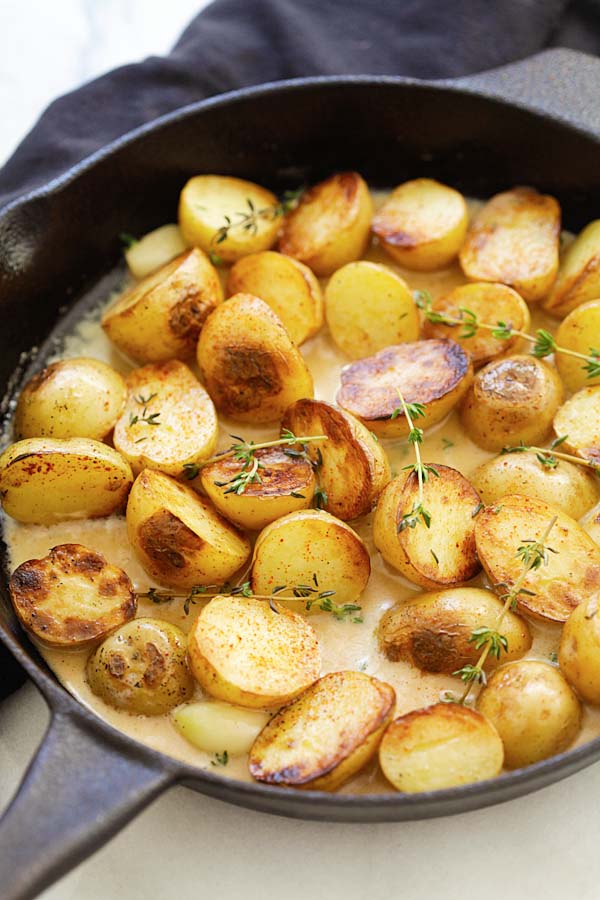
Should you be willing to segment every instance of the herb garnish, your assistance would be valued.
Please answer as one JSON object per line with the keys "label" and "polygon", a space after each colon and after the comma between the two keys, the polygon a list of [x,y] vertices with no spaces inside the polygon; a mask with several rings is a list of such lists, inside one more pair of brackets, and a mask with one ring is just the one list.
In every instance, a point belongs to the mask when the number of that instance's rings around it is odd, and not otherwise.
{"label": "herb garnish", "polygon": [[229,759],[229,755],[227,750],[225,750],[221,753],[216,752],[214,755],[214,760],[210,761],[212,766],[227,766]]}
{"label": "herb garnish", "polygon": [[119,233],[119,238],[125,249],[129,249],[138,243],[138,239],[130,233],[124,232]]}
{"label": "herb garnish", "polygon": [[[251,198],[246,198],[246,209],[233,214],[234,218],[228,215],[224,215],[224,223],[215,233],[210,244],[218,245],[226,241],[232,229],[237,229],[255,236],[260,221],[273,221],[291,211],[296,207],[303,192],[304,188],[300,188],[296,190],[284,192],[282,199],[278,203],[258,209]],[[217,260],[221,261],[217,254]]]}
{"label": "herb garnish", "polygon": [[152,426],[157,426],[161,424],[159,420],[160,411],[149,414],[148,411],[148,406],[153,399],[157,397],[157,393],[155,392],[145,397],[141,394],[134,398],[136,403],[143,407],[143,410],[141,416],[130,412],[129,423],[130,427],[138,423],[143,423]]}
{"label": "herb garnish", "polygon": [[420,521],[430,528],[431,522],[431,515],[424,505],[424,486],[430,474],[439,477],[437,470],[432,466],[422,462],[420,447],[423,441],[423,430],[414,424],[414,419],[425,416],[425,406],[420,403],[406,403],[402,393],[398,390],[401,406],[395,409],[390,417],[394,419],[403,413],[409,426],[409,432],[407,438],[408,443],[413,445],[416,462],[402,468],[416,474],[418,481],[418,498],[409,512],[404,514],[397,525],[398,534],[407,528],[415,528]]}
{"label": "herb garnish", "polygon": [[530,451],[535,452],[538,460],[544,468],[551,469],[555,469],[558,465],[560,460],[567,461],[578,465],[582,465],[600,473],[600,464],[594,462],[588,459],[559,451],[555,450],[568,438],[568,435],[563,435],[552,441],[549,448],[545,449],[532,445],[527,445],[522,442],[518,445],[510,447],[504,447],[501,452],[502,455],[506,454]]}

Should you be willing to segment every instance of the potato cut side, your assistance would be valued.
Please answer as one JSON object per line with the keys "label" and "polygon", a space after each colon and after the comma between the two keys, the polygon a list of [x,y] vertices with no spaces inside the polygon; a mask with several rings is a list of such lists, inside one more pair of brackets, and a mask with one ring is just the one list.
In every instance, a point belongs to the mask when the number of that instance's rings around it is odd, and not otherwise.
{"label": "potato cut side", "polygon": [[258,450],[254,453],[259,465],[258,475],[261,480],[248,483],[242,493],[237,493],[235,479],[241,474],[244,463],[229,456],[215,462],[201,469],[201,480],[204,490],[219,512],[240,527],[256,530],[263,528],[280,517],[311,506],[315,488],[314,469],[308,461],[290,456],[280,446]]}
{"label": "potato cut side", "polygon": [[517,557],[518,548],[528,541],[540,541],[553,518],[557,519],[545,544],[555,552],[548,552],[547,563],[529,572],[522,586],[528,592],[519,594],[517,605],[521,612],[534,618],[556,622],[564,622],[579,603],[589,600],[600,587],[600,548],[576,521],[556,507],[538,499],[516,494],[503,497],[498,505],[484,508],[476,518],[475,533],[478,556],[493,587],[501,594],[512,587],[523,570],[523,560]]}
{"label": "potato cut side", "polygon": [[135,616],[137,602],[130,579],[123,570],[109,564],[103,556],[79,544],[64,544],[54,547],[44,559],[31,559],[20,565],[11,575],[9,587],[13,607],[23,627],[43,643],[51,647],[79,649],[93,644]]}
{"label": "potato cut side", "polygon": [[425,336],[431,338],[449,338],[459,343],[472,359],[474,367],[478,368],[494,359],[502,358],[525,349],[525,341],[517,336],[506,339],[495,338],[490,331],[480,327],[472,337],[463,337],[462,333],[467,323],[468,312],[473,313],[479,322],[495,325],[501,321],[508,323],[516,330],[527,332],[530,326],[530,314],[526,303],[513,289],[503,284],[481,282],[457,286],[448,294],[436,300],[432,305],[433,311],[454,319],[462,319],[463,325],[452,326],[425,321],[423,328]]}
{"label": "potato cut side", "polygon": [[117,451],[98,441],[81,438],[58,439],[52,438],[29,438],[10,445],[0,456],[0,491],[4,512],[20,522],[46,525],[65,520],[106,517],[122,508],[133,481],[132,469]]}
{"label": "potato cut side", "polygon": [[[378,629],[380,649],[390,661],[407,661],[422,671],[452,674],[467,664],[476,665],[481,653],[470,638],[475,630],[486,627],[492,628],[504,603],[492,592],[477,588],[464,587],[422,594],[396,604],[384,614]],[[532,638],[526,621],[509,611],[502,620],[501,633],[508,641],[508,650],[501,650],[501,661],[518,659],[531,648]],[[500,661],[490,653],[485,664],[486,671],[495,668]]]}
{"label": "potato cut side", "polygon": [[503,747],[501,739],[493,725],[478,712],[456,704],[437,704],[428,708],[416,710],[394,720],[385,733],[381,742],[379,752],[380,765],[386,777],[398,791],[416,793],[449,788],[493,778],[501,772],[503,761]]}
{"label": "potato cut side", "polygon": [[16,406],[14,422],[15,433],[18,439],[41,437],[62,438],[82,437],[102,441],[112,430],[125,405],[127,392],[125,381],[121,375],[106,363],[90,358],[72,358],[53,363],[34,376],[21,391]]}
{"label": "potato cut side", "polygon": [[105,313],[101,324],[110,340],[126,355],[139,362],[162,362],[173,358],[186,359],[193,356],[201,329],[207,316],[223,300],[223,292],[217,271],[204,253],[197,249],[191,249],[144,279],[123,294]]}
{"label": "potato cut side", "polygon": [[186,251],[187,247],[177,224],[166,224],[146,234],[126,249],[124,255],[131,274],[138,280],[144,278]]}
{"label": "potato cut side", "polygon": [[127,507],[127,529],[130,543],[147,573],[162,584],[187,590],[194,586],[223,582],[239,570],[250,554],[250,544],[242,534],[216,512],[209,502],[200,497],[190,488],[156,470],[144,469],[133,485]]}
{"label": "potato cut side", "polygon": [[245,709],[220,701],[211,700],[185,704],[172,711],[171,719],[176,730],[195,747],[207,753],[226,753],[230,756],[242,755],[248,752],[260,732],[269,721],[269,714],[258,709]]}
{"label": "potato cut side", "polygon": [[349,263],[334,273],[328,283],[325,293],[325,312],[332,339],[350,358],[357,359],[371,355],[393,344],[418,340],[420,328],[418,311],[411,292],[406,282],[386,266],[363,260]]}
{"label": "potato cut side", "polygon": [[466,353],[456,342],[449,340],[426,340],[391,346],[371,357],[351,363],[341,371],[341,387],[337,394],[337,404],[361,420],[365,426],[381,437],[398,437],[408,435],[409,427],[401,407],[399,390],[407,403],[418,402],[426,405],[424,418],[419,419],[420,426],[426,428],[442,420],[460,400],[468,389],[473,377],[472,365]]}
{"label": "potato cut side", "polygon": [[279,706],[293,699],[305,690],[320,676],[321,658],[317,634],[303,617],[275,604],[274,608],[265,600],[235,596],[217,596],[206,605],[199,615],[189,635],[189,662],[193,675],[208,694],[226,702],[252,708]]}
{"label": "potato cut side", "polygon": [[597,299],[600,295],[600,219],[588,224],[568,248],[561,263],[557,278],[552,290],[543,305],[546,311],[557,318],[562,318],[586,301]]}
{"label": "potato cut side", "polygon": [[136,474],[146,467],[157,469],[173,476],[182,476],[185,465],[197,463],[210,457],[216,446],[218,428],[216,412],[210,396],[185,364],[175,359],[164,363],[149,365],[132,371],[127,378],[128,398],[126,407],[115,427],[114,442],[116,449],[127,459]]}
{"label": "potato cut side", "polygon": [[420,502],[417,473],[403,473],[387,486],[379,499],[373,522],[373,536],[375,545],[386,561],[414,583],[426,588],[432,588],[462,584],[476,575],[480,568],[475,549],[475,515],[480,502],[479,497],[469,481],[457,470],[436,463],[433,467],[437,475],[430,473],[424,487],[423,505],[430,517],[430,527],[413,512]]}
{"label": "potato cut side", "polygon": [[362,255],[368,242],[373,212],[373,203],[366,183],[358,173],[354,172],[339,173],[316,185],[302,195],[299,205],[284,220],[279,245],[281,253],[295,258],[309,266],[316,275],[325,277],[347,263],[357,259]]}
{"label": "potato cut side", "polygon": [[[367,584],[371,569],[369,554],[362,540],[347,524],[322,510],[304,510],[283,517],[266,527],[259,535],[255,545],[251,573],[252,590],[257,594],[270,595],[277,587],[304,585],[316,588],[320,592],[334,592],[332,599],[335,604],[340,605],[357,600]],[[280,595],[279,600],[301,611],[318,611],[318,604],[311,606],[310,597],[306,600],[284,600]]]}
{"label": "potato cut side", "polygon": [[317,790],[334,790],[358,772],[376,753],[381,736],[392,717],[395,703],[395,692],[391,686],[377,679],[355,671],[343,671],[325,675],[296,700],[273,717],[257,738],[250,751],[249,764],[250,773],[258,781],[269,784]]}
{"label": "potato cut side", "polygon": [[296,346],[292,342],[280,320],[265,302],[248,294],[238,294],[217,309],[207,320],[198,345],[198,362],[208,390],[219,412],[240,421],[254,423],[267,423],[280,420],[286,408],[297,399],[314,395],[312,377]]}
{"label": "potato cut side", "polygon": [[543,360],[527,355],[518,355],[491,362],[477,373],[464,398],[461,410],[462,423],[469,437],[483,449],[497,451],[509,446],[540,444],[549,437],[554,416],[564,397],[564,389],[557,371]]}
{"label": "potato cut side", "polygon": [[467,230],[468,216],[467,206],[464,198],[459,192],[448,186],[432,179],[418,178],[404,183],[395,189],[374,217],[372,228],[387,252],[404,267],[420,271],[431,271],[445,267],[455,258],[463,242]]}
{"label": "potato cut side", "polygon": [[225,262],[233,262],[245,255],[270,249],[276,240],[280,225],[280,207],[277,197],[270,191],[252,182],[233,177],[216,175],[202,175],[191,178],[186,184],[180,196],[179,207],[179,227],[186,243],[199,247],[206,252],[216,254]]}
{"label": "potato cut side", "polygon": [[88,659],[86,673],[91,690],[109,705],[133,714],[150,716],[163,715],[192,696],[194,684],[186,659],[186,636],[180,628],[168,622],[148,617],[141,617],[133,620],[120,628],[103,642]]}
{"label": "potato cut side", "polygon": [[560,448],[600,466],[600,386],[582,388],[560,407],[554,418],[554,429],[557,435],[566,437]]}
{"label": "potato cut side", "polygon": [[350,414],[323,401],[304,399],[298,401],[287,410],[282,422],[282,426],[301,436],[324,435],[326,440],[312,442],[306,445],[308,454],[318,466],[319,487],[324,491],[323,504],[327,511],[344,520],[353,519],[369,511],[390,478],[389,464],[385,452],[379,443],[360,421]]}
{"label": "potato cut side", "polygon": [[[569,313],[559,326],[555,335],[556,344],[561,347],[587,356],[600,358],[600,300],[593,300],[579,306]],[[555,355],[555,362],[560,375],[565,385],[569,391],[574,392],[585,386],[591,386],[600,384],[600,375],[590,377],[590,373],[586,369],[586,361],[558,352]],[[600,284],[597,292],[600,294]]]}
{"label": "potato cut side", "polygon": [[567,680],[575,689],[585,702],[598,706],[600,702],[600,617],[598,613],[598,595],[581,603],[572,611],[563,628],[558,654],[560,668]]}
{"label": "potato cut side", "polygon": [[292,341],[299,345],[318,332],[323,323],[323,299],[319,281],[308,267],[291,257],[271,251],[248,255],[237,261],[230,271],[227,283],[227,290],[229,295],[244,293],[256,296],[263,300],[281,320]]}
{"label": "potato cut side", "polygon": [[466,276],[471,280],[499,282],[512,286],[527,302],[537,301],[546,296],[552,286],[558,270],[561,211],[559,205],[553,197],[540,194],[530,187],[519,187],[496,195],[489,200],[476,216],[469,229],[460,253],[460,262]]}

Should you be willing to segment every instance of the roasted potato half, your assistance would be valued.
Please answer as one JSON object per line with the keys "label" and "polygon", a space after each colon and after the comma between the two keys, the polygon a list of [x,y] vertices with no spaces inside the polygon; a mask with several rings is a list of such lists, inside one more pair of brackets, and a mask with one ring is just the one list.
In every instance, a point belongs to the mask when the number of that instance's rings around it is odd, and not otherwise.
{"label": "roasted potato half", "polygon": [[10,445],[0,456],[0,493],[4,510],[10,516],[20,522],[46,525],[65,520],[104,517],[120,510],[124,504],[133,480],[132,469],[116,450],[98,441],[82,438],[57,439],[53,438],[29,438]]}
{"label": "roasted potato half", "polygon": [[179,225],[183,238],[188,245],[196,246],[208,253],[216,253],[224,262],[234,262],[245,255],[267,250],[276,242],[280,224],[280,208],[277,197],[266,189],[252,182],[233,177],[216,175],[202,175],[191,178],[183,188],[179,203]]}
{"label": "roasted potato half", "polygon": [[323,493],[323,503],[326,510],[341,519],[351,520],[371,510],[384,486],[390,481],[389,464],[385,452],[379,443],[362,423],[349,413],[323,401],[302,398],[287,409],[281,426],[301,436],[324,435],[326,440],[312,442],[306,445],[309,456],[318,464],[319,485]]}
{"label": "roasted potato half", "polygon": [[459,256],[461,265],[466,276],[473,281],[487,281],[504,283],[512,287],[528,302],[538,301],[546,295],[552,286],[558,270],[561,213],[559,205],[553,197],[540,194],[530,187],[519,187],[493,196],[477,214],[470,226]]}
{"label": "roasted potato half", "polygon": [[562,318],[580,305],[600,296],[600,219],[588,224],[568,248],[561,263],[556,281],[543,306],[546,311],[557,318]]}
{"label": "roasted potato half", "polygon": [[559,437],[566,436],[559,449],[568,451],[595,464],[600,466],[600,386],[582,388],[563,404],[558,410],[554,418],[554,430]]}
{"label": "roasted potato half", "polygon": [[[594,351],[596,356],[600,355],[600,300],[592,300],[573,309],[560,324],[555,334],[556,344],[561,347],[591,357]],[[574,392],[585,386],[600,385],[600,375],[590,377],[590,373],[586,370],[584,361],[558,351],[555,355],[555,362],[560,375],[565,385],[569,391]],[[597,292],[600,294],[600,284]]]}
{"label": "roasted potato half", "polygon": [[256,708],[279,706],[293,699],[305,690],[320,676],[321,656],[317,636],[313,629],[303,617],[276,604],[274,608],[265,600],[235,596],[217,596],[202,609],[189,635],[189,662],[193,675],[208,694],[222,700],[244,707]]}
{"label": "roasted potato half", "polygon": [[477,373],[464,398],[461,410],[462,423],[469,437],[482,448],[493,451],[520,444],[539,444],[547,439],[551,431],[554,416],[564,397],[564,389],[558,373],[552,366],[540,359],[526,355],[517,355],[491,362]]}
{"label": "roasted potato half", "polygon": [[186,251],[187,247],[176,224],[167,224],[151,231],[138,240],[133,241],[124,253],[129,270],[134,277],[139,280],[151,274],[168,263],[173,259]]}
{"label": "roasted potato half", "polygon": [[510,769],[525,767],[562,752],[570,745],[580,730],[581,718],[581,707],[578,699],[559,670],[548,663],[535,660],[520,660],[503,666],[493,673],[477,700],[477,709],[494,725],[503,742],[505,766]]}
{"label": "roasted potato half", "polygon": [[240,421],[254,423],[267,423],[280,420],[287,407],[297,399],[314,395],[312,377],[302,357],[288,335],[281,321],[264,301],[249,294],[238,294],[219,307],[207,320],[198,345],[198,362],[208,390],[219,412]]}
{"label": "roasted potato half", "polygon": [[87,665],[87,679],[92,691],[108,704],[133,714],[151,716],[164,714],[191,697],[195,685],[186,661],[186,637],[183,631],[171,623],[153,618],[141,617],[127,623],[107,638],[89,657]]}
{"label": "roasted potato half", "polygon": [[466,582],[476,575],[480,568],[475,549],[475,514],[480,501],[476,491],[458,470],[437,464],[433,467],[437,475],[430,473],[424,485],[423,505],[430,516],[429,527],[415,511],[419,503],[419,487],[416,473],[403,473],[388,484],[380,497],[373,520],[373,537],[375,545],[386,561],[412,582],[426,588],[457,585]]}
{"label": "roasted potato half", "polygon": [[265,302],[280,319],[293,342],[299,345],[318,332],[323,323],[323,299],[320,285],[318,280],[309,268],[297,260],[273,251],[266,251],[244,257],[236,262],[230,271],[227,282],[227,291],[230,296],[241,293],[257,296]]}
{"label": "roasted potato half", "polygon": [[494,325],[501,321],[508,323],[516,330],[527,332],[530,325],[530,315],[528,306],[515,290],[503,284],[482,282],[457,286],[450,293],[433,302],[432,311],[453,319],[462,319],[463,325],[451,326],[426,320],[423,327],[424,335],[429,338],[446,338],[454,340],[461,345],[471,358],[475,368],[479,368],[492,360],[501,358],[525,350],[523,338],[516,336],[506,339],[495,338],[490,331],[480,327],[472,337],[463,337],[462,333],[467,322],[466,311],[473,313],[479,322]]}
{"label": "roasted potato half", "polygon": [[269,720],[269,714],[258,709],[244,709],[221,701],[211,700],[184,704],[173,710],[171,717],[174,727],[183,737],[197,748],[207,753],[221,753],[225,750],[230,757],[247,753],[251,748],[256,738]]}
{"label": "roasted potato half", "polygon": [[[476,665],[481,653],[470,636],[477,630],[486,627],[491,628],[504,604],[493,592],[478,588],[464,587],[422,594],[396,604],[385,613],[380,622],[378,632],[380,649],[390,661],[406,661],[423,671],[451,674],[468,664]],[[509,610],[503,619],[501,629],[509,647],[501,652],[501,661],[521,658],[531,648],[532,638],[526,621]],[[486,671],[495,668],[500,662],[490,653],[485,664]]]}
{"label": "roasted potato half", "polygon": [[594,705],[600,705],[600,617],[598,613],[598,593],[580,603],[570,614],[563,628],[558,654],[560,668],[567,680],[576,690],[583,700]]}
{"label": "roasted potato half", "polygon": [[78,649],[91,645],[134,617],[137,609],[137,600],[130,580],[123,570],[109,564],[103,556],[79,544],[65,544],[53,547],[44,559],[31,559],[22,564],[12,573],[9,584],[10,595],[16,613],[23,627],[46,645],[61,649],[73,648]]}
{"label": "roasted potato half", "polygon": [[277,519],[301,509],[309,508],[312,504],[315,487],[313,467],[306,460],[289,456],[279,446],[255,451],[255,457],[259,466],[258,474],[260,481],[248,482],[242,493],[236,493],[235,480],[242,472],[243,462],[230,457],[217,460],[201,470],[201,483],[207,495],[219,512],[235,524],[243,528],[259,530]]}
{"label": "roasted potato half", "polygon": [[146,467],[157,469],[173,476],[181,476],[184,465],[198,463],[210,457],[216,447],[218,427],[216,412],[210,396],[185,364],[176,360],[150,365],[132,371],[127,378],[128,398],[127,404],[115,427],[114,446],[128,461],[136,474]]}
{"label": "roasted potato half", "polygon": [[317,276],[327,276],[348,262],[358,259],[363,253],[368,242],[373,212],[373,203],[366,183],[357,172],[345,172],[336,174],[311,188],[303,194],[297,207],[284,220],[278,249],[284,254],[295,258],[307,265]]}
{"label": "roasted potato half", "polygon": [[396,187],[373,218],[372,230],[387,252],[403,267],[420,271],[430,271],[446,267],[456,257],[465,237],[468,223],[468,211],[464,197],[456,190],[433,179],[417,178]]}
{"label": "roasted potato half", "polygon": [[535,498],[517,494],[504,496],[498,505],[484,508],[477,516],[475,522],[475,534],[478,556],[491,583],[502,594],[512,587],[523,571],[524,563],[517,555],[518,548],[529,541],[539,541],[555,516],[556,521],[545,544],[553,550],[547,554],[547,563],[528,572],[522,587],[528,592],[519,594],[517,604],[520,612],[537,619],[563,623],[578,604],[587,600],[600,589],[600,548],[577,522],[557,507]]}
{"label": "roasted potato half", "polygon": [[395,691],[389,684],[357,671],[342,671],[325,675],[296,700],[282,710],[269,721],[253,744],[249,758],[250,773],[257,781],[280,786],[332,791],[357,773],[376,753],[382,734],[392,717],[395,704]]}
{"label": "roasted potato half", "polygon": [[354,362],[341,371],[341,387],[337,394],[337,404],[361,420],[365,426],[381,437],[392,438],[408,435],[409,427],[400,405],[399,390],[407,403],[418,402],[426,405],[424,418],[419,420],[421,427],[428,428],[442,420],[461,399],[468,389],[473,377],[472,365],[466,353],[456,342],[449,340],[423,340],[388,347],[371,357]]}
{"label": "roasted potato half", "polygon": [[419,314],[411,292],[404,280],[386,266],[363,260],[349,263],[334,273],[328,282],[325,294],[325,311],[331,337],[341,350],[353,359],[369,356],[393,344],[417,340],[420,332]]}
{"label": "roasted potato half", "polygon": [[383,736],[379,750],[379,759],[384,775],[398,791],[416,793],[453,787],[493,778],[501,772],[503,761],[503,744],[495,727],[480,713],[460,705],[443,703],[411,712],[393,721]]}
{"label": "roasted potato half", "polygon": [[111,432],[125,405],[127,390],[123,377],[108,365],[98,360],[87,358],[74,358],[52,363],[32,378],[20,393],[15,411],[14,428],[17,439],[41,437],[62,438],[82,437],[101,441]]}
{"label": "roasted potato half", "polygon": [[179,256],[125,292],[105,313],[102,320],[102,326],[110,340],[126,355],[139,362],[162,362],[173,358],[186,359],[193,356],[201,329],[207,316],[223,300],[223,292],[217,271],[204,253],[197,249],[192,249]]}
{"label": "roasted potato half", "polygon": [[245,563],[250,553],[250,544],[246,538],[216,512],[208,501],[200,497],[190,488],[156,470],[144,469],[135,481],[129,497],[126,515],[129,540],[137,556],[147,573],[162,584],[186,590],[198,585],[224,582]]}

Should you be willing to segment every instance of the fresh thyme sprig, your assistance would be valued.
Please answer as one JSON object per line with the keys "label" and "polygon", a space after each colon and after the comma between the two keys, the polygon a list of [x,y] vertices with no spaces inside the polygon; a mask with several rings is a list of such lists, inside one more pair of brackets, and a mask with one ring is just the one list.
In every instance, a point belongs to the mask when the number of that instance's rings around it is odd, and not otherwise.
{"label": "fresh thyme sprig", "polygon": [[588,459],[571,454],[556,450],[568,437],[568,435],[563,435],[552,441],[549,448],[545,449],[534,445],[527,445],[522,442],[518,445],[502,448],[501,455],[530,451],[535,452],[538,460],[544,468],[551,469],[555,469],[558,465],[560,460],[568,461],[574,464],[581,465],[590,468],[600,474],[600,464],[594,462]]}
{"label": "fresh thyme sprig", "polygon": [[138,239],[130,233],[126,232],[119,233],[119,238],[126,251],[138,243]]}
{"label": "fresh thyme sprig", "polygon": [[225,750],[221,753],[216,752],[214,755],[214,760],[211,760],[211,765],[216,767],[223,766],[227,766],[229,759],[229,755],[227,750]]}
{"label": "fresh thyme sprig", "polygon": [[[255,235],[260,221],[272,221],[285,215],[297,206],[304,187],[296,190],[284,192],[283,197],[278,203],[258,209],[250,197],[246,197],[246,209],[233,214],[234,217],[228,215],[224,215],[224,224],[218,228],[211,240],[211,244],[218,245],[226,240],[232,230],[237,229]],[[215,254],[217,258],[219,264],[220,258]]]}
{"label": "fresh thyme sprig", "polygon": [[152,426],[157,426],[161,424],[159,420],[160,411],[149,414],[148,411],[148,406],[153,399],[157,397],[157,393],[154,392],[145,397],[141,394],[134,398],[136,403],[143,407],[141,415],[130,413],[129,422],[129,426],[132,426],[138,423],[143,423]]}
{"label": "fresh thyme sprig", "polygon": [[416,463],[403,467],[403,469],[417,474],[418,484],[418,499],[414,502],[411,510],[403,515],[397,526],[398,534],[407,528],[414,528],[422,521],[429,529],[431,524],[431,515],[424,505],[424,486],[430,474],[439,477],[437,470],[433,466],[423,463],[419,446],[423,443],[423,430],[414,424],[414,420],[425,416],[425,406],[420,403],[407,403],[398,388],[398,394],[401,405],[393,411],[391,418],[394,419],[403,413],[409,427],[407,441],[413,445]]}

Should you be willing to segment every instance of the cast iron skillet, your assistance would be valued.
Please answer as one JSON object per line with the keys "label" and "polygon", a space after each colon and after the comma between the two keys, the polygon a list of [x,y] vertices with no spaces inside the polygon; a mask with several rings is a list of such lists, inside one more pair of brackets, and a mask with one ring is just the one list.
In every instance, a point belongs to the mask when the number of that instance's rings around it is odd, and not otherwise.
{"label": "cast iron skillet", "polygon": [[[474,195],[484,196],[517,184],[531,184],[560,198],[566,227],[576,230],[600,214],[600,61],[561,49],[479,76],[453,81],[429,83],[399,78],[352,77],[304,79],[233,92],[177,111],[113,143],[50,184],[0,212],[0,393],[12,391],[22,377],[22,353],[48,336],[66,302],[71,307],[119,258],[118,232],[140,233],[175,218],[178,192],[189,175],[212,171],[246,177],[279,189],[317,180],[331,172],[353,167],[372,184],[387,186],[421,174],[436,177]],[[163,790],[177,782],[238,805],[292,817],[357,822],[409,820],[457,813],[510,799],[562,778],[600,758],[600,738],[573,751],[485,783],[418,795],[349,796],[236,783],[173,760],[119,733],[82,706],[61,687],[14,620],[3,582],[0,586],[0,636],[42,692],[51,710],[51,724],[16,796],[0,824],[0,881],[4,900],[29,898],[102,844]]]}

